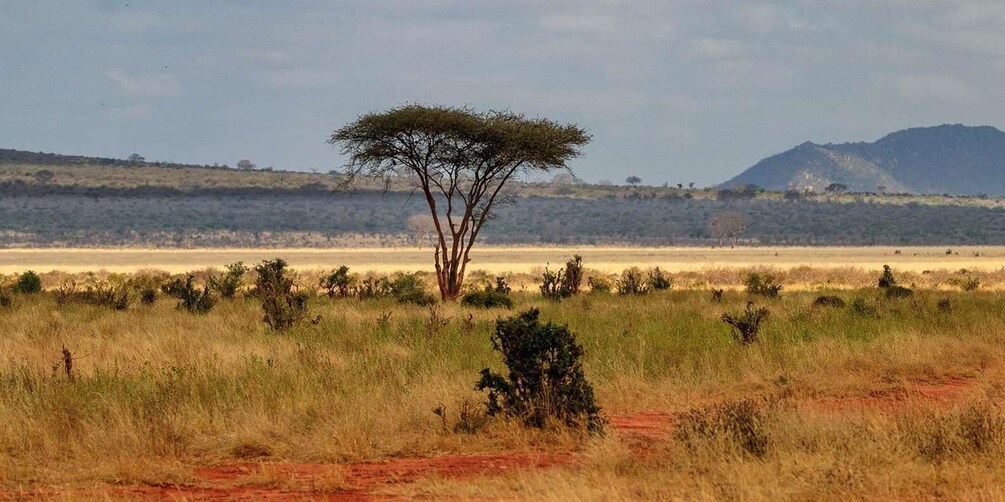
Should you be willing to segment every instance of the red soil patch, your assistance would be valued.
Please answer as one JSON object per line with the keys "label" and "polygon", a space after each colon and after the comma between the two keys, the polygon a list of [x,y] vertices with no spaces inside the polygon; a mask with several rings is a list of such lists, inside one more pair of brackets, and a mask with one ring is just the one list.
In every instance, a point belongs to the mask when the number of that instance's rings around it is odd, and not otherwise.
{"label": "red soil patch", "polygon": [[825,411],[838,412],[859,411],[863,410],[893,413],[909,409],[914,409],[949,404],[959,401],[971,393],[976,383],[971,380],[954,378],[939,382],[928,384],[915,384],[905,387],[875,391],[866,396],[845,396],[820,398],[812,400],[809,404],[814,407]]}

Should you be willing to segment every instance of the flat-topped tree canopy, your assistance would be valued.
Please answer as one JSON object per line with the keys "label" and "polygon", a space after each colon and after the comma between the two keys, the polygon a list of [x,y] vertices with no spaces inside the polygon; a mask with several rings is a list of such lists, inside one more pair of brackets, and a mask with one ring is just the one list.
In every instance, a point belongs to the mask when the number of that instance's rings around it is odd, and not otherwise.
{"label": "flat-topped tree canopy", "polygon": [[367,114],[333,132],[329,140],[349,159],[342,172],[344,188],[351,186],[358,177],[385,178],[407,174],[415,176],[429,206],[438,238],[434,254],[439,288],[444,301],[459,296],[470,251],[483,225],[487,221],[505,183],[518,173],[567,169],[567,161],[580,155],[580,148],[591,140],[589,134],[579,126],[502,111],[480,112],[470,108],[409,104],[380,113]]}

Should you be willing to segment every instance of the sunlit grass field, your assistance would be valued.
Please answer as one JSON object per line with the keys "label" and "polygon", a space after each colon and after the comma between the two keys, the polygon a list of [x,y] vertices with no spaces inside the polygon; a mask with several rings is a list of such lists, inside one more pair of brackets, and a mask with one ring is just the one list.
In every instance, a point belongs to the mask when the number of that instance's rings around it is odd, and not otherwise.
{"label": "sunlit grass field", "polygon": [[[872,272],[887,264],[906,272],[969,269],[977,269],[991,272],[1005,269],[1005,246],[934,247],[739,247],[735,248],[657,247],[514,247],[479,246],[472,251],[471,270],[482,270],[491,273],[524,273],[535,272],[547,265],[558,266],[574,254],[580,254],[591,269],[616,273],[633,266],[646,268],[658,266],[669,272],[743,268],[757,266],[790,269],[800,267],[827,268],[856,268]],[[359,272],[432,271],[433,248],[393,248],[292,249],[0,249],[0,273],[9,274],[31,269],[37,271],[95,272],[102,271],[128,273],[149,269],[180,273],[242,261],[250,264],[280,256],[297,269],[328,269],[344,264]]]}
{"label": "sunlit grass field", "polygon": [[[783,289],[780,299],[753,297],[740,290],[727,291],[721,302],[712,299],[707,280],[679,274],[674,290],[641,296],[584,293],[560,302],[546,300],[534,291],[514,292],[515,309],[478,310],[450,303],[429,307],[401,305],[390,299],[371,300],[311,298],[309,321],[281,334],[267,330],[255,299],[223,300],[205,316],[176,310],[176,300],[163,296],[153,305],[135,305],[125,311],[75,304],[57,305],[52,292],[19,296],[0,315],[0,486],[6,494],[55,493],[72,497],[76,490],[113,490],[118,486],[202,486],[208,482],[195,474],[199,466],[254,462],[307,462],[346,466],[358,461],[522,451],[570,453],[576,459],[562,466],[459,478],[436,476],[378,487],[377,494],[434,497],[632,500],[642,498],[756,499],[795,498],[1000,498],[1005,496],[1005,416],[1000,407],[1005,369],[1005,296],[992,290],[920,289],[910,298],[888,299],[872,285]],[[463,405],[485,401],[473,387],[481,368],[504,369],[489,340],[496,318],[539,307],[545,320],[568,325],[586,350],[585,371],[610,422],[607,435],[591,436],[558,428],[537,432],[500,419],[471,434],[450,429]],[[703,407],[751,398],[761,404],[752,426],[766,442],[765,451],[753,456],[731,432],[682,435],[691,413],[714,414]],[[742,347],[719,317],[742,310],[749,300],[770,309],[757,344]],[[666,415],[666,431],[638,438],[617,424],[639,414]],[[307,490],[341,490],[338,478],[321,488],[296,485],[304,481],[259,476],[248,482]],[[835,294],[849,303],[844,308],[812,305],[819,294]],[[63,348],[72,354],[72,368],[66,369]],[[443,420],[431,411],[438,406],[447,410]]]}

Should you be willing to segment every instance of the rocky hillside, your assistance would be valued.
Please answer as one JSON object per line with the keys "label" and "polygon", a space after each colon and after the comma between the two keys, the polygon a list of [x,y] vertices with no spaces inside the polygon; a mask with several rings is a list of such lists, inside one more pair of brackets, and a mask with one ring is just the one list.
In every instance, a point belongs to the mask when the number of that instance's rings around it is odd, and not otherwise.
{"label": "rocky hillside", "polygon": [[942,125],[937,127],[913,128],[893,133],[873,143],[817,144],[807,142],[783,153],[765,159],[723,185],[752,184],[772,190],[822,191],[833,183],[844,185],[849,191],[870,192],[945,193],[963,195],[1005,195],[1005,133],[993,127],[985,126]]}

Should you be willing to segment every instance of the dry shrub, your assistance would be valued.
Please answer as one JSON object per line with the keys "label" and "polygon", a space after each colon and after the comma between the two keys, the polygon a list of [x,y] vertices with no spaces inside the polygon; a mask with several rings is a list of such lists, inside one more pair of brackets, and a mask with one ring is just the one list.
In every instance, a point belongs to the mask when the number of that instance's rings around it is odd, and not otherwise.
{"label": "dry shrub", "polygon": [[769,422],[776,419],[778,401],[774,399],[765,399],[757,400],[748,398],[704,407],[690,411],[682,416],[678,425],[674,432],[674,438],[692,453],[707,451],[727,453],[736,453],[755,458],[763,458],[768,454],[771,443],[769,431]]}

